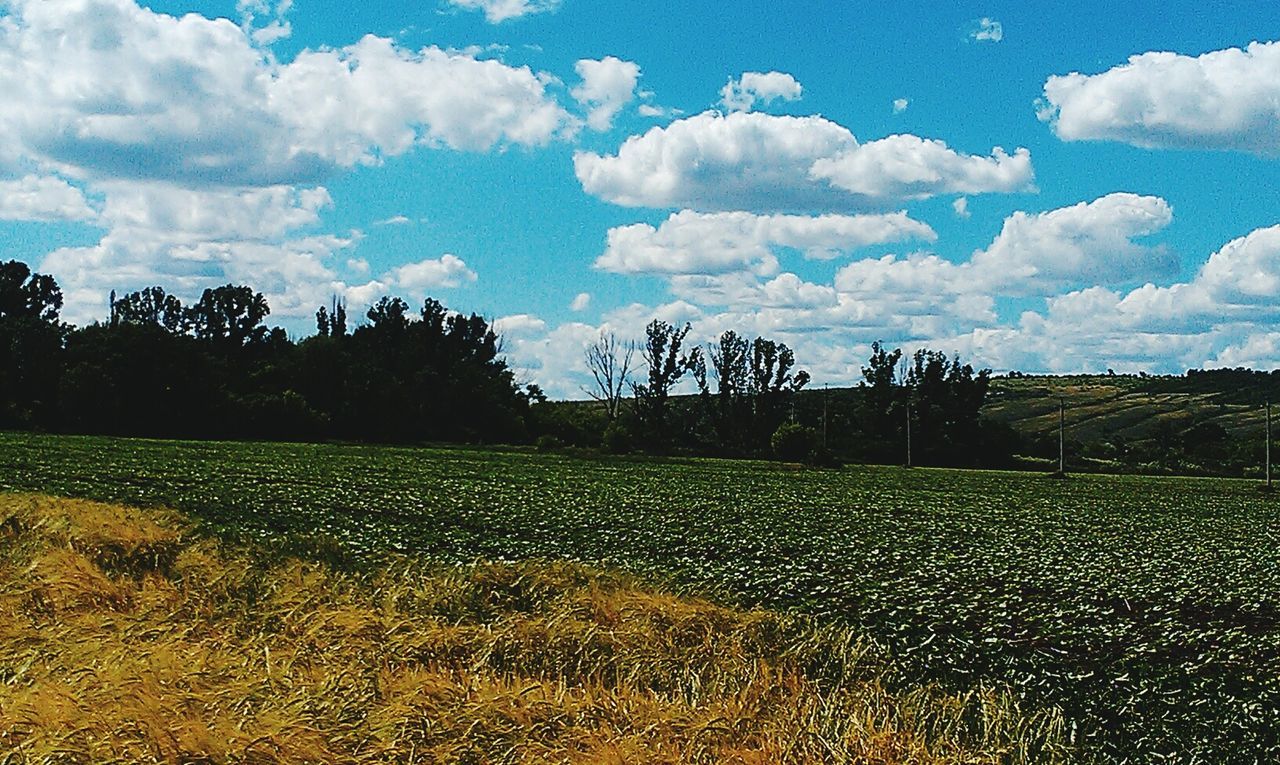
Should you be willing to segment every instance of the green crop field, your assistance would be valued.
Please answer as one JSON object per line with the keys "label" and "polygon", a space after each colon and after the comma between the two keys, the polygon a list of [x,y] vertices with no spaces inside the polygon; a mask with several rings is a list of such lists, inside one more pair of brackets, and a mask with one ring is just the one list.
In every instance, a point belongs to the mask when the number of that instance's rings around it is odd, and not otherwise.
{"label": "green crop field", "polygon": [[1280,502],[1245,481],[1095,476],[1058,481],[1027,474],[852,467],[837,471],[801,471],[762,462],[595,460],[532,453],[307,445],[170,442],[0,434],[0,487],[180,508],[222,530],[268,537],[300,535],[337,539],[357,555],[410,550],[447,560],[567,558],[654,572],[746,602],[793,608],[856,625],[891,648],[907,670],[904,681],[935,680],[953,687],[1011,685],[1034,704],[1059,705],[1074,723],[1076,740],[1108,762],[1275,762],[1280,755]]}

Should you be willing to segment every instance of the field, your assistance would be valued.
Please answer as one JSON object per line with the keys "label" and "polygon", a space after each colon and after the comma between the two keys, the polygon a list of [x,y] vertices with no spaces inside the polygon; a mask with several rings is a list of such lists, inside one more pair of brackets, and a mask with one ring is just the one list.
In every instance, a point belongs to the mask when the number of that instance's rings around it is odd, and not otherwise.
{"label": "field", "polygon": [[1061,707],[1073,740],[1107,762],[1255,762],[1280,758],[1280,616],[1274,597],[1280,586],[1280,504],[1250,483],[1224,480],[1091,476],[1058,481],[1027,474],[874,468],[808,472],[762,462],[598,460],[513,452],[300,445],[160,442],[14,435],[0,436],[0,487],[182,509],[218,530],[259,540],[287,539],[359,558],[391,551],[426,555],[441,561],[564,559],[656,573],[743,605],[793,609],[867,633],[890,649],[901,668],[897,683],[939,682],[952,689],[1008,686],[1032,708]]}
{"label": "field", "polygon": [[1027,715],[1007,693],[948,694],[931,687],[896,693],[885,689],[883,655],[848,630],[777,612],[728,608],[662,591],[631,576],[564,563],[440,565],[402,557],[353,570],[286,555],[271,547],[203,538],[182,515],[38,495],[0,495],[0,762],[42,765],[57,763],[583,763],[906,763],[948,765],[1061,762],[1063,724],[1056,714]]}

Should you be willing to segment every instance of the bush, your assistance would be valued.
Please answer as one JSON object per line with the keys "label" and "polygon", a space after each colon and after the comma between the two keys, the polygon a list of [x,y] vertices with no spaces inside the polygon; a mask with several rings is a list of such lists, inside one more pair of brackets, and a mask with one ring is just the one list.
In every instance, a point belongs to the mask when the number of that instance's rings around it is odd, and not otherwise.
{"label": "bush", "polygon": [[564,446],[564,442],[556,436],[552,435],[542,435],[537,438],[535,442],[535,447],[538,452],[549,452],[558,450]]}
{"label": "bush", "polygon": [[808,462],[819,447],[819,437],[817,431],[810,427],[797,424],[788,423],[779,427],[771,438],[771,444],[774,454],[781,460],[793,462]]}
{"label": "bush", "polygon": [[633,450],[633,439],[627,428],[618,422],[614,422],[609,424],[603,432],[602,441],[604,449],[608,452],[614,454],[626,454]]}

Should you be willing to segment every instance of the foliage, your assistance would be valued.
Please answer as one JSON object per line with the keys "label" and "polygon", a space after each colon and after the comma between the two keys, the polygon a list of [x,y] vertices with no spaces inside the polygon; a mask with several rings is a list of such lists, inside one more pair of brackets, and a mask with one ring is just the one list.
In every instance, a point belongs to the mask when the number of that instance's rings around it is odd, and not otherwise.
{"label": "foliage", "polygon": [[14,762],[608,762],[612,761],[911,762],[924,765],[1053,762],[1066,759],[1059,716],[1026,714],[1008,693],[947,694],[926,688],[895,693],[884,690],[885,658],[855,633],[772,612],[733,609],[659,590],[629,575],[562,563],[431,565],[399,558],[354,571],[275,553],[272,545],[219,544],[197,536],[182,516],[44,497],[0,495],[0,520],[6,543],[0,557],[0,667],[11,668],[0,685],[0,745]]}
{"label": "foliage", "polygon": [[294,344],[280,329],[263,324],[271,309],[263,295],[246,286],[228,285],[206,290],[196,304],[189,307],[157,285],[112,299],[109,321],[73,329],[58,322],[61,294],[52,278],[32,274],[23,263],[0,264],[0,426],[91,433],[212,438],[339,439],[390,441],[524,441],[530,402],[542,398],[535,386],[520,387],[501,355],[499,339],[482,317],[451,312],[430,298],[415,317],[400,298],[384,297],[368,311],[369,324],[348,332],[345,305],[336,299],[317,313],[318,334]]}
{"label": "foliage", "polygon": [[730,330],[723,333],[716,344],[707,350],[718,387],[714,395],[710,392],[705,362],[700,354],[691,366],[699,391],[700,400],[720,450],[731,453],[762,454],[769,448],[769,440],[788,414],[792,397],[809,382],[809,373],[794,370],[794,354],[787,345],[760,337],[750,341]]}
{"label": "foliage", "polygon": [[900,659],[901,682],[939,682],[954,690],[988,684],[1012,686],[1033,708],[1061,707],[1080,741],[1100,752],[1102,761],[1272,762],[1280,756],[1274,710],[1280,706],[1280,542],[1274,498],[1245,481],[1097,476],[1054,482],[1036,475],[874,467],[798,472],[766,463],[707,460],[579,460],[561,455],[314,445],[177,443],[12,434],[0,436],[0,488],[46,491],[184,509],[216,529],[262,539],[320,533],[335,537],[358,559],[388,551],[410,551],[447,562],[540,557],[605,562],[725,593],[744,603],[800,610],[850,626],[884,643]]}
{"label": "foliage", "polygon": [[779,459],[791,462],[807,462],[812,461],[821,445],[819,435],[814,429],[804,425],[788,423],[779,427],[774,433],[771,439],[772,450]]}

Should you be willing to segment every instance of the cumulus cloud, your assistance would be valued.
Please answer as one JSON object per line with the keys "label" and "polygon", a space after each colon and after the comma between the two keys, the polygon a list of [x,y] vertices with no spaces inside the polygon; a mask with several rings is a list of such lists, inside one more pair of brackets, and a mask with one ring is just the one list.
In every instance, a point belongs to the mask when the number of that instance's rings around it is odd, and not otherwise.
{"label": "cumulus cloud", "polygon": [[1079,283],[1110,284],[1169,274],[1177,266],[1176,260],[1163,248],[1145,246],[1132,240],[1161,231],[1172,222],[1172,210],[1166,201],[1158,197],[1115,192],[1093,201],[1038,214],[1016,212],[1005,220],[1002,230],[989,247],[974,254],[971,265],[985,282],[998,284],[1009,294],[1042,294],[1045,290]]}
{"label": "cumulus cloud", "polygon": [[560,4],[560,0],[445,0],[450,4],[456,7],[468,10],[479,10],[483,12],[487,21],[494,24],[513,19],[535,14],[548,12],[556,10]]}
{"label": "cumulus cloud", "polygon": [[462,259],[452,254],[447,253],[436,259],[427,259],[395,267],[389,274],[391,283],[400,288],[414,294],[424,294],[431,289],[460,287],[464,282],[473,282],[477,280],[477,274],[470,269]]}
{"label": "cumulus cloud", "polygon": [[623,206],[668,208],[681,207],[705,211],[748,210],[760,212],[843,211],[882,207],[896,202],[950,192],[973,193],[1014,191],[1028,188],[1033,176],[1029,153],[1019,148],[1012,156],[997,148],[991,157],[968,156],[953,151],[943,143],[902,134],[861,145],[847,129],[820,116],[797,117],[745,112],[723,115],[708,111],[628,138],[613,157],[580,151],[574,156],[575,173],[588,193]]}
{"label": "cumulus cloud", "polygon": [[250,284],[265,293],[276,316],[307,316],[332,294],[346,294],[340,258],[361,239],[357,231],[342,236],[313,232],[321,211],[332,203],[324,188],[298,189],[291,187],[198,191],[165,184],[117,183],[101,184],[102,208],[93,221],[106,230],[96,245],[60,248],[46,255],[38,269],[57,278],[67,297],[64,315],[71,322],[82,323],[104,317],[109,291],[127,292],[158,283],[187,300],[196,298],[203,289],[230,282]]}
{"label": "cumulus cloud", "polygon": [[891,136],[850,149],[834,157],[818,159],[809,171],[814,178],[829,180],[833,186],[869,198],[918,199],[945,193],[1015,192],[1028,189],[1034,177],[1029,151],[1019,148],[1012,156],[997,146],[989,157],[960,154],[949,148],[945,142],[903,134]]}
{"label": "cumulus cloud", "polygon": [[575,70],[583,81],[570,92],[573,98],[588,109],[587,124],[593,130],[602,131],[611,128],[614,118],[634,97],[641,68],[633,62],[623,61],[611,55],[599,60],[583,59],[575,63]]}
{"label": "cumulus cloud", "polygon": [[968,198],[962,196],[953,201],[952,206],[956,217],[963,219],[967,219],[972,216],[968,208]]}
{"label": "cumulus cloud", "polygon": [[900,114],[906,111],[909,106],[909,99],[903,98],[894,99],[892,106],[894,114]]}
{"label": "cumulus cloud", "polygon": [[59,178],[44,176],[28,175],[20,179],[9,181],[0,181],[0,220],[12,220],[45,222],[68,221],[91,221],[97,216],[80,189]]}
{"label": "cumulus cloud", "polygon": [[731,111],[749,111],[759,104],[767,105],[776,100],[795,101],[802,97],[803,89],[801,85],[791,74],[775,71],[765,73],[755,72],[745,72],[736,80],[731,78],[721,90],[721,102],[725,108]]}
{"label": "cumulus cloud", "polygon": [[0,115],[0,139],[33,161],[52,166],[73,177],[165,180],[193,185],[261,186],[315,181],[336,168],[374,162],[421,144],[482,151],[497,145],[542,145],[569,129],[572,120],[547,92],[544,78],[529,69],[430,47],[411,52],[388,40],[371,36],[343,49],[306,50],[284,65],[260,49],[246,31],[231,21],[189,14],[179,18],[143,9],[130,0],[13,0],[0,31],[0,87],[8,104]]}
{"label": "cumulus cloud", "polygon": [[720,274],[738,271],[771,274],[778,269],[777,253],[781,249],[799,250],[812,259],[829,259],[869,245],[914,239],[933,240],[937,235],[928,225],[912,219],[904,212],[880,215],[825,215],[816,217],[792,215],[757,215],[745,212],[705,213],[685,210],[674,214],[657,227],[642,223],[613,228],[608,232],[606,250],[595,262],[596,268],[619,273],[682,274]]}
{"label": "cumulus cloud", "polygon": [[1004,36],[1003,25],[997,20],[987,17],[983,17],[977,21],[974,29],[970,34],[971,39],[980,42],[998,42],[1002,41]]}
{"label": "cumulus cloud", "polygon": [[1270,155],[1280,152],[1280,42],[1255,42],[1243,49],[1230,48],[1192,57],[1169,52],[1149,52],[1131,57],[1127,63],[1095,75],[1076,73],[1049,77],[1044,87],[1044,105],[1040,118],[1050,123],[1056,135],[1065,140],[1114,140],[1142,147],[1234,150]]}
{"label": "cumulus cloud", "polygon": [[576,295],[570,305],[570,311],[579,312],[586,310],[590,305],[592,297],[589,293],[583,292]]}

